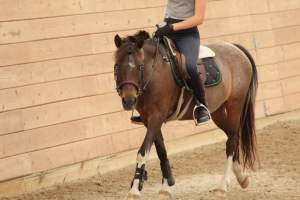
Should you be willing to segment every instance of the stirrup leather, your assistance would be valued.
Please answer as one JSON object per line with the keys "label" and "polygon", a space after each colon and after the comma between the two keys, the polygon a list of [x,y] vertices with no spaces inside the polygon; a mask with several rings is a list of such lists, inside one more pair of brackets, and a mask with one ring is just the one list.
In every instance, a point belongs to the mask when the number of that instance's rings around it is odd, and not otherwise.
{"label": "stirrup leather", "polygon": [[209,110],[208,109],[204,104],[200,103],[199,105],[196,104],[193,110],[193,118],[196,126],[199,124],[197,118],[195,114],[196,109],[200,107],[202,107],[207,111],[209,119],[208,122],[211,118],[211,115]]}

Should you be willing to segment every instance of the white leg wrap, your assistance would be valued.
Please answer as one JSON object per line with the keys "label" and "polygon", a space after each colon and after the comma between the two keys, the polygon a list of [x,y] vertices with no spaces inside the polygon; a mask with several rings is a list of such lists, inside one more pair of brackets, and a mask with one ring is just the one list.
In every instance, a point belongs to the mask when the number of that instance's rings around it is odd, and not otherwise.
{"label": "white leg wrap", "polygon": [[146,151],[145,156],[143,156],[139,153],[137,156],[137,163],[139,168],[143,166],[142,165],[146,164],[147,159],[149,154],[149,152],[147,152]]}
{"label": "white leg wrap", "polygon": [[[137,156],[137,167],[140,168],[145,164],[146,164],[147,159],[149,154],[149,152],[147,152],[146,151],[145,156],[143,156],[139,153]],[[129,190],[129,194],[138,195],[140,195],[140,192],[138,188],[139,186],[139,179],[134,179],[132,187],[130,191]]]}
{"label": "white leg wrap", "polygon": [[129,190],[129,194],[136,195],[140,196],[140,192],[138,188],[139,186],[139,180],[135,179],[133,183],[133,185],[130,191]]}

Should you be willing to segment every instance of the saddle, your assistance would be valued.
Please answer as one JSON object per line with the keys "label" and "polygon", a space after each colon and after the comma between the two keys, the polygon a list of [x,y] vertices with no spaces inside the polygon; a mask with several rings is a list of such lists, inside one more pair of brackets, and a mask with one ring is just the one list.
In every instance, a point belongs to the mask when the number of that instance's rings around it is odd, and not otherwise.
{"label": "saddle", "polygon": [[[214,59],[215,53],[209,48],[205,46],[200,45],[199,57],[197,62],[198,68],[199,73],[200,71],[201,78],[204,83],[205,87],[210,87],[218,85],[222,80],[222,76],[218,66]],[[188,90],[191,90],[186,81],[186,80],[190,79],[187,69],[185,58],[181,53],[176,54],[177,49],[173,41],[170,39],[164,36],[162,40],[163,46],[165,47],[167,59],[166,60],[170,62],[170,65],[172,70],[173,76],[176,82],[180,87],[184,87]]]}

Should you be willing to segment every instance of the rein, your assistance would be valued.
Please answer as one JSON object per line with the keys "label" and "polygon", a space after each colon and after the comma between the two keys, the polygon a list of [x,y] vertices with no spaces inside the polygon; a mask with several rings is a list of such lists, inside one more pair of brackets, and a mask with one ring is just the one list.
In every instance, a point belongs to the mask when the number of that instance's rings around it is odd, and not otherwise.
{"label": "rein", "polygon": [[120,65],[119,64],[115,64],[114,67],[114,77],[117,84],[116,85],[116,89],[120,97],[121,93],[121,89],[124,85],[129,84],[135,86],[138,91],[138,97],[140,96],[146,91],[147,87],[151,81],[155,70],[155,66],[156,64],[159,51],[159,40],[154,37],[154,39],[152,39],[156,41],[156,48],[154,60],[151,68],[153,69],[151,73],[150,77],[145,84],[144,75],[145,67],[144,63],[138,65],[139,75],[139,79],[138,83],[137,83],[133,81],[124,81],[120,83],[118,83],[118,74],[120,69]]}
{"label": "rein", "polygon": [[153,69],[151,73],[150,77],[146,83],[144,85],[143,90],[144,92],[147,88],[147,87],[151,81],[155,70],[154,66],[155,68],[157,60],[157,59],[159,51],[159,38],[158,40],[155,36],[154,39],[156,42],[156,48],[154,60],[151,68]]}

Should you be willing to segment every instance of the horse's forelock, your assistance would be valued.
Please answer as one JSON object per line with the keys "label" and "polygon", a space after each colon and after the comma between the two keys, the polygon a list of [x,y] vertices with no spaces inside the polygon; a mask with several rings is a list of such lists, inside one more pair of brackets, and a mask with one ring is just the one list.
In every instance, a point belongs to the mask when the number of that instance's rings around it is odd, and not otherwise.
{"label": "horse's forelock", "polygon": [[127,37],[123,39],[123,43],[121,47],[117,49],[116,53],[115,54],[116,61],[119,62],[123,60],[129,54],[131,54],[139,50],[139,42],[144,41],[150,38],[150,34],[148,32],[141,30],[135,34]]}
{"label": "horse's forelock", "polygon": [[118,63],[125,59],[129,54],[133,54],[138,49],[135,44],[135,43],[127,41],[128,42],[123,43],[123,45],[119,48],[117,50],[115,54],[115,58]]}

